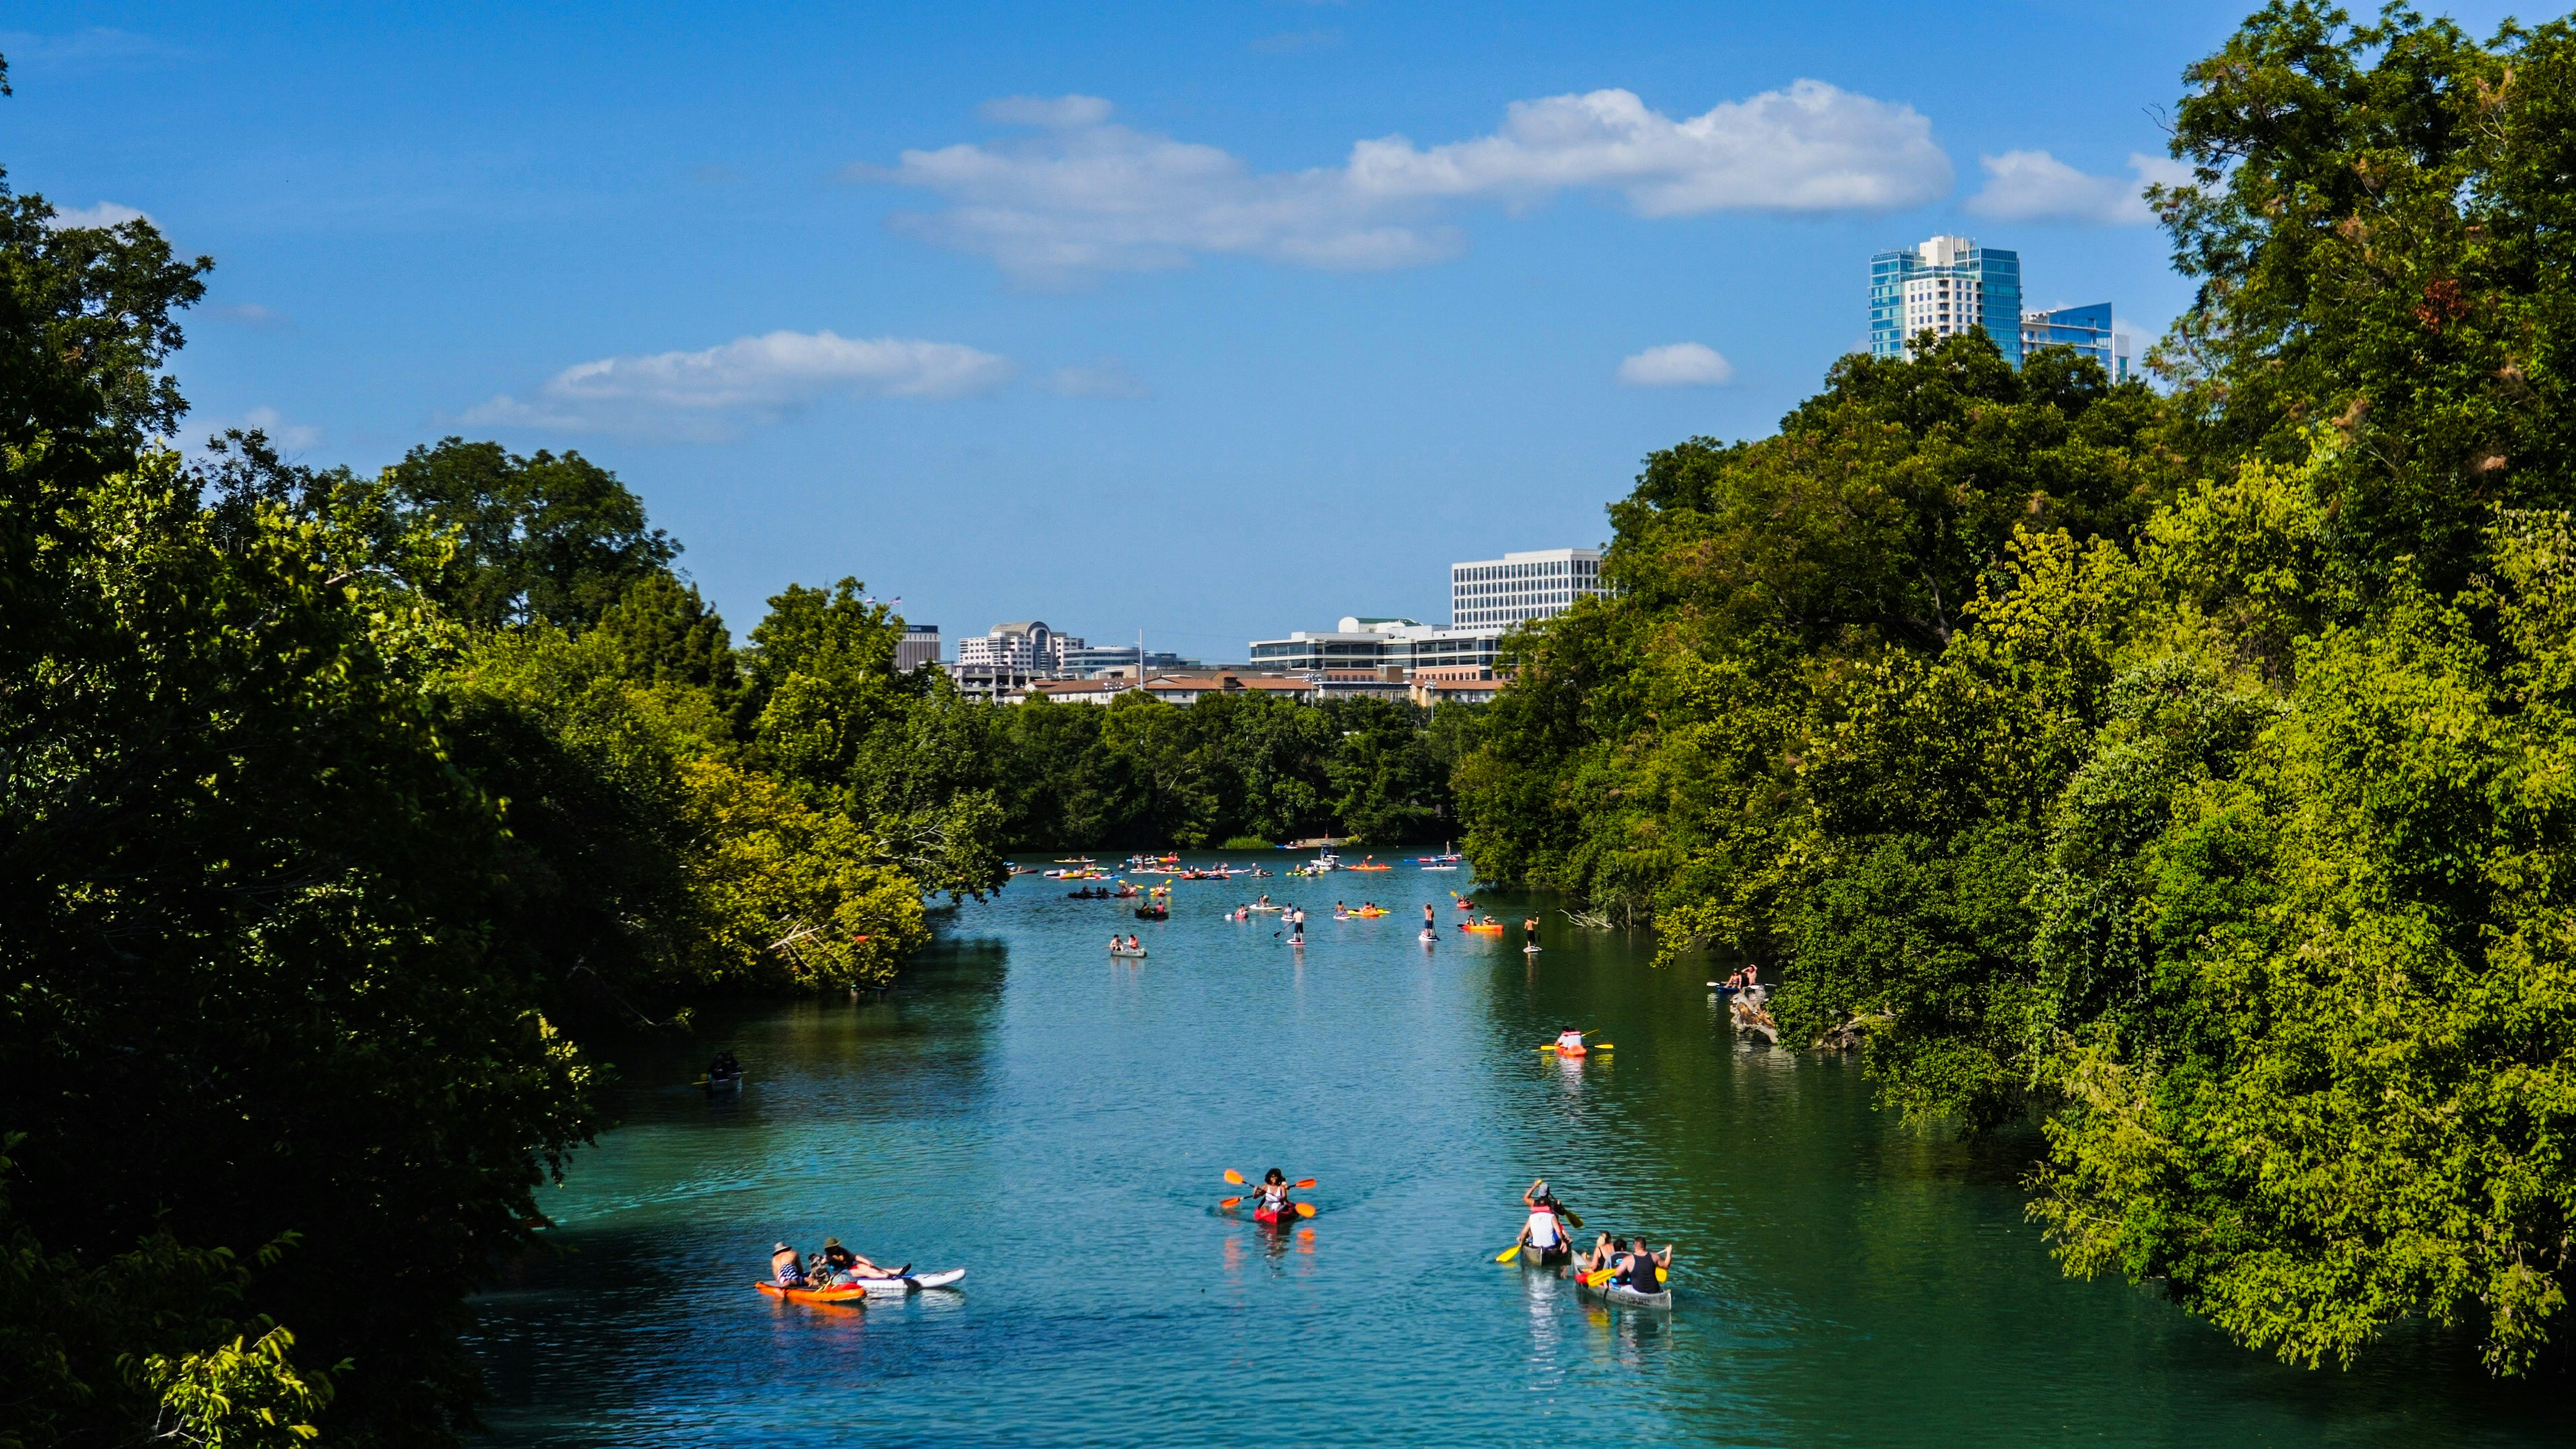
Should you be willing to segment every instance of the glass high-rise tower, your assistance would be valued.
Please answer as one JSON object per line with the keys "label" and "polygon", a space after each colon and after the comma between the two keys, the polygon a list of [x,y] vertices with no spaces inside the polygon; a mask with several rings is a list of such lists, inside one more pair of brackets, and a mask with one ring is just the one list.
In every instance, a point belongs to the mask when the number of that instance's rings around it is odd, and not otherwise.
{"label": "glass high-rise tower", "polygon": [[1877,253],[1872,260],[1870,296],[1870,351],[1875,357],[1904,357],[1911,339],[1927,329],[1940,337],[1961,334],[1972,328],[1985,332],[2012,366],[2018,367],[2023,359],[2020,270],[2017,252],[1982,247],[1968,237],[1936,236],[1916,246]]}

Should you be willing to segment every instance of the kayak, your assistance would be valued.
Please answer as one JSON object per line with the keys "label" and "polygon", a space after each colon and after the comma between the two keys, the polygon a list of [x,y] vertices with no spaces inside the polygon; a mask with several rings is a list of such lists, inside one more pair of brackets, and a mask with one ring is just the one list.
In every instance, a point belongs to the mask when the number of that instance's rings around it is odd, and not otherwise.
{"label": "kayak", "polygon": [[1292,1202],[1281,1209],[1274,1209],[1266,1206],[1256,1207],[1253,1217],[1256,1223],[1271,1226],[1293,1225],[1302,1220],[1295,1210],[1296,1204]]}
{"label": "kayak", "polygon": [[864,1307],[868,1292],[864,1286],[850,1286],[823,1288],[789,1288],[770,1282],[756,1282],[753,1286],[766,1295],[796,1302]]}
{"label": "kayak", "polygon": [[710,1076],[702,1080],[705,1090],[711,1095],[740,1089],[743,1073],[737,1072],[726,1076]]}
{"label": "kayak", "polygon": [[1608,1283],[1595,1286],[1579,1275],[1576,1280],[1578,1291],[1593,1295],[1615,1305],[1668,1310],[1672,1307],[1672,1295],[1669,1287],[1654,1293],[1645,1293],[1623,1285]]}
{"label": "kayak", "polygon": [[966,1270],[961,1268],[937,1272],[913,1274],[897,1278],[868,1279],[861,1282],[860,1287],[864,1293],[876,1296],[901,1296],[921,1290],[952,1287],[965,1276]]}
{"label": "kayak", "polygon": [[1469,923],[1459,923],[1459,929],[1466,932],[1485,934],[1501,934],[1505,927],[1499,923],[1488,925]]}

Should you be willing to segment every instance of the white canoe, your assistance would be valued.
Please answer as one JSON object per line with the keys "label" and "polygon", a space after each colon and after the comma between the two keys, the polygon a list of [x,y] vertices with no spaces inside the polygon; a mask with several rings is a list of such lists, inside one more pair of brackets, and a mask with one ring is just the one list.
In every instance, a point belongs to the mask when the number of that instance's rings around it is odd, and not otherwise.
{"label": "white canoe", "polygon": [[1120,949],[1113,949],[1108,953],[1113,956],[1142,958],[1148,955],[1148,951],[1143,949],[1131,951]]}
{"label": "white canoe", "polygon": [[866,1279],[860,1280],[870,1296],[900,1296],[924,1289],[951,1287],[965,1276],[966,1270],[961,1268],[938,1272],[914,1274],[899,1278]]}
{"label": "white canoe", "polygon": [[1615,1305],[1668,1310],[1672,1307],[1672,1295],[1669,1288],[1653,1294],[1647,1294],[1626,1286],[1613,1283],[1606,1283],[1596,1287],[1577,1275],[1576,1280],[1579,1291],[1597,1296]]}

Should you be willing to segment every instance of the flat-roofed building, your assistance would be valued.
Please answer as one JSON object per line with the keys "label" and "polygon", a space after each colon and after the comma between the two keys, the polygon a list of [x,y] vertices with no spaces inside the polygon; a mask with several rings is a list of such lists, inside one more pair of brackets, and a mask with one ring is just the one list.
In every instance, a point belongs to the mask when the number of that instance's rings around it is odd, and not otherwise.
{"label": "flat-roofed building", "polygon": [[1250,641],[1250,664],[1256,669],[1315,675],[1336,671],[1360,671],[1372,674],[1390,668],[1411,672],[1429,669],[1491,671],[1501,629],[1467,630],[1436,628],[1407,618],[1346,616],[1335,630],[1295,631],[1284,638]]}
{"label": "flat-roofed building", "polygon": [[936,624],[907,624],[903,635],[897,642],[896,669],[907,671],[927,665],[935,665],[941,661],[943,648],[940,630]]}
{"label": "flat-roofed building", "polygon": [[1607,593],[1600,576],[1600,553],[1596,549],[1566,548],[1503,554],[1502,558],[1456,563],[1451,566],[1452,616],[1450,631],[1501,631],[1529,622],[1551,618],[1571,607],[1580,598]]}

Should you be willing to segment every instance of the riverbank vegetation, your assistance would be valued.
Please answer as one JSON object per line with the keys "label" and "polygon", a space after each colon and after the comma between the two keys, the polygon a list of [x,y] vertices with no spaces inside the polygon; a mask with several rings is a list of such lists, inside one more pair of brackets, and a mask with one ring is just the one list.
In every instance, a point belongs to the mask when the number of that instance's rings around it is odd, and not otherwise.
{"label": "riverbank vegetation", "polygon": [[2035,1118],[2047,1132],[2032,1202],[2068,1271],[2148,1280],[2240,1339],[2304,1364],[2344,1361],[2403,1316],[2466,1326],[2498,1373],[2525,1372],[2565,1347],[2576,1218],[2576,931],[2569,780],[2576,753],[2576,455],[2566,359],[2576,321],[2576,32],[2509,26],[2489,44],[2400,10],[2363,27],[2310,5],[2274,4],[2188,75],[2173,142],[2195,178],[2154,198],[2198,299],[2156,354],[2167,387],[2119,386],[2063,351],[2010,371],[1984,338],[1920,339],[1914,361],[1845,360],[1773,438],[1735,445],[1697,439],[1656,454],[1614,515],[1605,573],[1619,591],[1513,640],[1520,671],[1457,776],[1479,874],[1559,888],[1661,933],[1665,958],[1699,948],[1786,965],[1778,1016],[1796,1032],[1852,1023],[1889,1105],[1975,1129]]}
{"label": "riverbank vegetation", "polygon": [[0,1131],[0,1445],[184,1439],[240,1445],[293,1444],[319,1424],[341,1443],[446,1444],[471,1425],[477,1379],[459,1344],[467,1295],[543,1227],[536,1189],[599,1125],[582,1034],[604,1020],[671,1023],[706,995],[882,985],[927,936],[930,910],[1005,883],[1007,845],[1184,845],[1326,833],[1428,839],[1446,825],[1458,720],[1372,700],[1310,708],[1218,695],[1193,706],[997,707],[961,699],[938,671],[895,668],[901,623],[852,581],[784,590],[738,649],[630,490],[586,459],[446,438],[373,475],[289,464],[257,434],[226,434],[192,460],[168,447],[185,405],[165,367],[210,262],[178,259],[149,222],[64,227],[42,198],[0,192],[0,957],[0,1070],[12,1083]]}
{"label": "riverbank vegetation", "polygon": [[0,1071],[9,1081],[0,1187],[0,1443],[297,1442],[316,1424],[340,1442],[449,1444],[470,1423],[477,1379],[459,1343],[467,1295],[543,1225],[535,1189],[597,1125],[579,1031],[612,1016],[664,1018],[702,994],[880,983],[927,934],[926,908],[1004,880],[996,800],[959,784],[934,680],[892,668],[898,624],[855,589],[789,589],[738,653],[623,485],[585,460],[446,440],[373,477],[284,464],[257,435],[223,438],[193,462],[166,447],[184,406],[164,367],[209,263],[178,259],[148,222],[63,227],[41,197],[0,194],[0,962]]}

